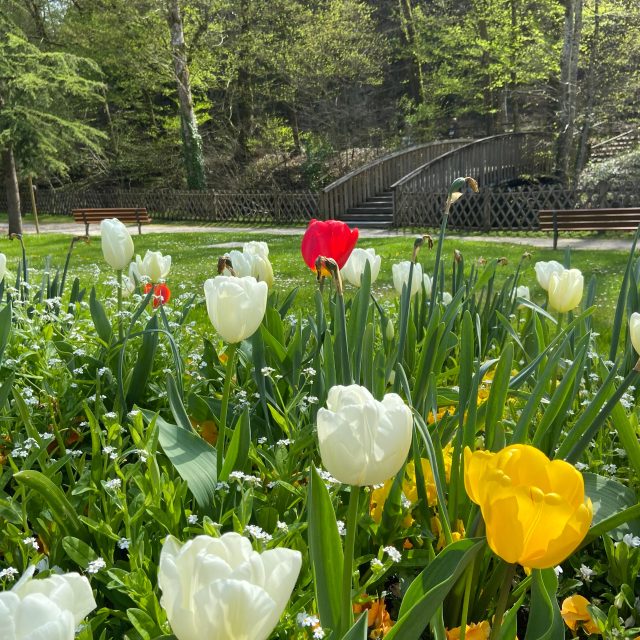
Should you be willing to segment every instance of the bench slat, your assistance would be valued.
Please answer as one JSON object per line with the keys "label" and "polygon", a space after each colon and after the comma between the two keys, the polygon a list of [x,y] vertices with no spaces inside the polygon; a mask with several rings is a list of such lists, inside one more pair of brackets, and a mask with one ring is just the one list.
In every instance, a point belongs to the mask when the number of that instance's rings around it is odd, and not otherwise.
{"label": "bench slat", "polygon": [[101,208],[71,209],[75,222],[84,223],[87,236],[89,232],[89,225],[100,222],[105,219],[116,218],[123,222],[137,223],[139,232],[141,235],[141,224],[151,223],[152,219],[148,214],[147,209],[143,207],[136,208]]}

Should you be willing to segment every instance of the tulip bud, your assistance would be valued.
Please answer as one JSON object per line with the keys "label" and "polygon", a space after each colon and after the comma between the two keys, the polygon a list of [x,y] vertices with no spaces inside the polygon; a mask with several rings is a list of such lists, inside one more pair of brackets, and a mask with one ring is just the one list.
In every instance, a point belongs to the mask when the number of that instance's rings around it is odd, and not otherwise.
{"label": "tulip bud", "polygon": [[393,322],[389,319],[387,319],[387,322],[385,328],[385,336],[388,341],[389,341],[393,340],[395,333]]}
{"label": "tulip bud", "polygon": [[4,253],[0,253],[0,280],[1,282],[4,278],[6,274],[7,268],[6,270],[7,261],[6,256]]}
{"label": "tulip bud", "polygon": [[242,277],[216,276],[215,278],[206,280],[204,286],[207,310],[210,319],[215,329],[226,342],[237,343],[253,335],[260,325],[264,316],[266,309],[268,290],[267,284],[263,282],[258,282],[251,276]]}
{"label": "tulip bud", "polygon": [[371,248],[365,249],[355,248],[352,252],[343,268],[341,270],[342,277],[356,287],[360,286],[366,263],[368,262],[370,266],[371,276],[371,283],[375,282],[379,274],[381,262],[381,256],[375,254],[375,250]]}
{"label": "tulip bud", "polygon": [[551,274],[549,281],[548,296],[550,306],[559,312],[567,312],[577,307],[582,299],[584,279],[581,272],[577,269],[564,270],[560,275],[556,272]]}
{"label": "tulip bud", "polygon": [[49,640],[74,640],[75,630],[80,623],[96,606],[91,587],[87,578],[76,573],[53,575],[44,579],[31,579],[36,568],[31,565],[12,590],[0,592],[0,629],[4,637],[19,639],[42,638]]}
{"label": "tulip bud", "polygon": [[100,225],[102,249],[105,260],[112,268],[118,271],[124,270],[129,264],[132,258],[134,251],[134,246],[133,241],[125,225],[119,219],[103,219]]}
{"label": "tulip bud", "polygon": [[634,312],[629,319],[629,329],[631,342],[636,352],[636,353],[640,355],[640,313]]}
{"label": "tulip bud", "polygon": [[[392,271],[394,287],[399,294],[402,294],[403,286],[407,286],[411,265],[411,261],[402,261],[402,262],[392,265]],[[411,290],[410,295],[412,296],[419,292],[421,288],[423,279],[422,266],[418,263],[414,263],[411,285]]]}
{"label": "tulip bud", "polygon": [[254,551],[249,540],[234,532],[229,532],[218,538],[201,535],[183,544],[170,535],[164,542],[160,556],[158,575],[158,583],[162,593],[160,603],[165,610],[173,632],[178,640],[230,640],[240,638],[247,640],[264,640],[271,634],[287,604],[299,574],[302,562],[300,552],[284,548],[276,548],[259,553]]}
{"label": "tulip bud", "polygon": [[516,290],[516,297],[522,298],[523,299],[530,300],[530,291],[528,286],[527,286],[521,285],[523,286],[518,286]]}
{"label": "tulip bud", "polygon": [[423,280],[425,292],[427,297],[430,297],[431,295],[432,290],[433,280],[428,274],[424,274],[423,276]]}
{"label": "tulip bud", "polygon": [[157,283],[167,278],[171,265],[171,256],[164,256],[160,251],[151,251],[147,250],[143,260],[136,254],[136,259],[131,268],[139,281],[144,278],[148,278],[153,283]]}
{"label": "tulip bud", "polygon": [[448,292],[444,292],[443,291],[441,300],[443,305],[447,306],[452,302],[453,298],[452,294]]}
{"label": "tulip bud", "polygon": [[396,393],[386,394],[381,402],[377,401],[366,388],[358,385],[345,386],[334,386],[329,390],[326,409],[320,408],[317,415],[317,428],[320,452],[323,464],[329,472],[341,482],[358,486],[378,484],[395,475],[404,464],[411,445],[413,420],[410,409]]}
{"label": "tulip bud", "polygon": [[556,261],[552,260],[548,262],[537,262],[534,267],[536,274],[537,280],[542,289],[548,290],[549,286],[549,281],[552,273],[562,273],[565,269],[563,265]]}

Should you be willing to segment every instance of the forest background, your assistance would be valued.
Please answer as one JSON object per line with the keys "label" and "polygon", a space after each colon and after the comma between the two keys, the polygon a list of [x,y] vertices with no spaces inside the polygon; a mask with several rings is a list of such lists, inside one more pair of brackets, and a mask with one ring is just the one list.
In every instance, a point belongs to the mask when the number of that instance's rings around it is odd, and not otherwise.
{"label": "forest background", "polygon": [[631,0],[0,0],[0,148],[6,194],[26,178],[51,187],[72,182],[86,186],[246,189],[256,188],[315,189],[376,154],[410,144],[451,137],[473,137],[532,128],[557,134],[557,180],[570,182],[584,165],[590,143],[624,130],[640,120],[640,2]]}

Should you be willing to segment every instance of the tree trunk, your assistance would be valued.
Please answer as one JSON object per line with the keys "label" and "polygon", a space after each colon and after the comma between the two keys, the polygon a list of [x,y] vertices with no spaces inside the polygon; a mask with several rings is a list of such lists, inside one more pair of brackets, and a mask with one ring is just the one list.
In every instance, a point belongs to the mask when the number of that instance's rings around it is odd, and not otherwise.
{"label": "tree trunk", "polygon": [[178,0],[168,0],[167,19],[170,31],[175,76],[179,101],[183,153],[187,185],[191,189],[205,189],[205,182],[204,161],[202,149],[202,141],[200,136],[193,106],[182,20]]}
{"label": "tree trunk", "polygon": [[242,166],[247,163],[249,156],[249,142],[252,128],[253,114],[251,75],[248,65],[249,47],[248,38],[250,38],[251,17],[249,13],[249,4],[246,0],[242,0],[238,5],[238,11],[240,19],[238,42],[239,57],[240,63],[237,70],[235,91],[236,95],[234,103],[233,122],[237,130],[237,142],[234,154],[234,160]]}
{"label": "tree trunk", "polygon": [[415,51],[416,32],[413,14],[413,9],[411,0],[399,0],[400,18],[402,31],[405,42],[403,49],[410,51],[411,61],[411,67],[409,75],[409,88],[411,97],[416,104],[424,104],[425,100],[425,85],[422,65]]}
{"label": "tree trunk", "polygon": [[585,81],[586,89],[586,96],[582,127],[576,158],[576,162],[574,174],[577,180],[587,161],[589,149],[589,140],[593,118],[593,111],[595,103],[596,93],[596,85],[595,78],[600,36],[600,0],[595,0],[594,5],[594,28],[590,50],[588,73]]}
{"label": "tree trunk", "polygon": [[560,179],[566,183],[571,179],[570,173],[571,159],[573,155],[573,140],[575,129],[576,103],[577,93],[577,78],[582,27],[582,16],[583,0],[567,0],[565,16],[565,31],[561,62],[561,80],[559,114],[559,133],[557,145],[556,166],[556,171]]}
{"label": "tree trunk", "polygon": [[8,220],[9,225],[8,230],[9,235],[16,234],[22,234],[22,224],[19,187],[13,151],[12,147],[10,146],[2,150],[1,158],[2,162],[2,169],[4,177],[4,184],[7,202]]}

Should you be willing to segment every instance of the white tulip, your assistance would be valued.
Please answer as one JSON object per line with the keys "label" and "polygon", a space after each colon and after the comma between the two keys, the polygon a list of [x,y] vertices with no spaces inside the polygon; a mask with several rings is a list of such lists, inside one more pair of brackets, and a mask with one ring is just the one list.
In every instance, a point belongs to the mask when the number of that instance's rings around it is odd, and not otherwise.
{"label": "white tulip", "polygon": [[5,277],[7,269],[6,270],[7,261],[6,256],[4,253],[0,253],[0,281],[2,281]]}
{"label": "white tulip", "polygon": [[548,295],[549,305],[559,312],[567,312],[577,307],[582,299],[584,280],[581,272],[577,269],[564,270],[560,275],[556,272],[551,274],[549,281]]}
{"label": "white tulip", "polygon": [[636,353],[640,354],[640,313],[633,312],[629,319],[629,327],[630,337],[631,341]]}
{"label": "white tulip", "polygon": [[427,274],[424,274],[423,277],[424,288],[426,293],[426,296],[429,297],[431,296],[433,282],[431,277]]}
{"label": "white tulip", "polygon": [[548,292],[550,278],[553,273],[561,274],[565,269],[563,265],[556,261],[552,260],[548,262],[536,262],[534,267],[536,274],[537,280],[542,289]]}
{"label": "white tulip", "polygon": [[[269,288],[273,286],[274,276],[272,266],[268,258],[269,249],[267,243],[263,242],[252,241],[244,244],[243,251],[233,250],[226,255],[231,261],[235,275],[239,277],[252,276],[257,280],[266,282]],[[225,269],[224,274],[230,275],[229,269]]]}
{"label": "white tulip", "polygon": [[276,548],[259,553],[254,551],[249,540],[231,531],[218,538],[201,535],[183,544],[170,535],[164,542],[159,561],[158,581],[162,594],[160,602],[166,612],[174,634],[180,640],[265,640],[275,627],[291,595],[301,568],[301,552],[283,548]]}
{"label": "white tulip", "polygon": [[442,305],[447,306],[452,302],[453,298],[451,293],[447,292],[443,292],[441,296]]}
{"label": "white tulip", "polygon": [[255,278],[251,276],[242,277],[218,276],[205,281],[204,288],[208,315],[215,329],[226,342],[237,343],[253,335],[260,325],[266,310],[268,288],[266,282],[257,282]]}
{"label": "white tulip", "polygon": [[[399,263],[392,265],[392,271],[394,287],[399,294],[401,294],[403,287],[408,284],[411,261],[404,261]],[[419,292],[422,286],[423,278],[422,268],[420,264],[416,263],[413,270],[410,295],[412,296]]]}
{"label": "white tulip", "polygon": [[35,567],[31,566],[11,591],[0,592],[0,636],[7,640],[74,640],[76,627],[97,606],[88,579],[76,573],[69,573],[36,580],[32,579]]}
{"label": "white tulip", "polygon": [[360,486],[379,484],[396,474],[405,462],[411,445],[413,424],[411,411],[398,394],[392,393],[385,395],[381,402],[377,401],[366,388],[358,385],[334,386],[329,390],[326,409],[320,408],[317,415],[317,428],[320,452],[323,464],[329,472],[342,483]]}
{"label": "white tulip", "polygon": [[379,274],[381,263],[381,256],[377,255],[372,247],[368,249],[354,248],[344,266],[340,272],[343,278],[356,287],[360,287],[362,275],[364,271],[366,263],[369,262],[371,275],[371,283],[375,282]]}
{"label": "white tulip", "polygon": [[171,267],[171,255],[164,256],[160,251],[151,251],[147,250],[143,260],[136,254],[136,259],[130,268],[130,274],[132,271],[140,282],[143,278],[147,278],[153,283],[158,283],[166,279]]}
{"label": "white tulip", "polygon": [[124,270],[129,264],[132,258],[134,251],[134,246],[133,241],[125,225],[119,220],[115,218],[102,220],[100,225],[102,249],[105,260],[114,270]]}

